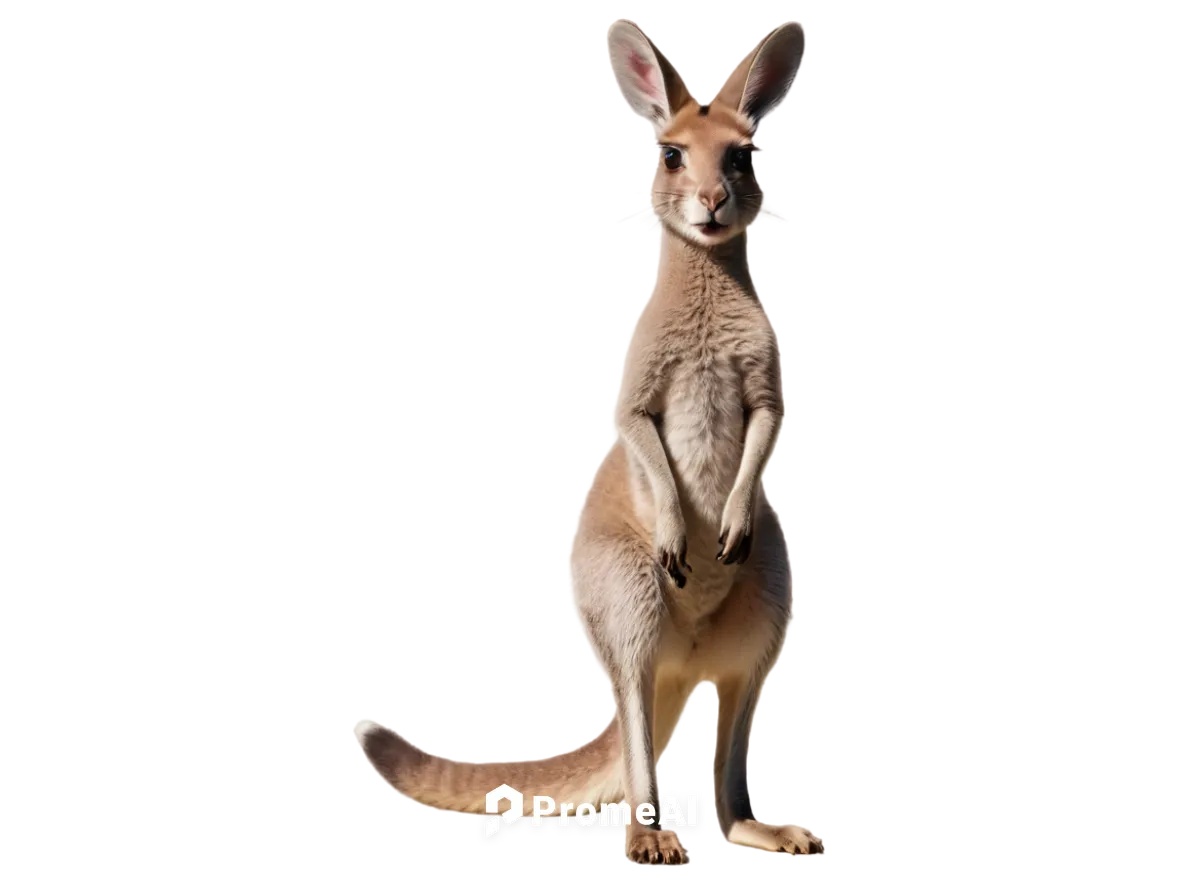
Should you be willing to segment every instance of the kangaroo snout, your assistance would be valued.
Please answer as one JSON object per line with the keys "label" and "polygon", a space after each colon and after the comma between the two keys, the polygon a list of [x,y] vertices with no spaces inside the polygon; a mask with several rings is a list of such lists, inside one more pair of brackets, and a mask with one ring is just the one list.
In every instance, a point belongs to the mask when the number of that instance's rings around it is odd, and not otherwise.
{"label": "kangaroo snout", "polygon": [[715,213],[729,198],[729,194],[725,186],[722,182],[717,182],[710,186],[700,189],[697,195],[699,202],[707,208],[711,214]]}

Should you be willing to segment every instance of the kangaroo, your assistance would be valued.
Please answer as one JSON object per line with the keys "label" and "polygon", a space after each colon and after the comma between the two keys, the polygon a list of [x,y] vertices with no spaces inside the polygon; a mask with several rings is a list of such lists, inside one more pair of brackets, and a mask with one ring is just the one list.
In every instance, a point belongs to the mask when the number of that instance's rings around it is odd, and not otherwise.
{"label": "kangaroo", "polygon": [[431,807],[485,813],[486,794],[505,783],[524,794],[523,813],[532,813],[534,796],[551,796],[562,812],[578,804],[626,803],[635,814],[645,803],[656,813],[651,825],[634,815],[626,828],[625,855],[639,864],[682,864],[690,858],[674,832],[660,828],[656,767],[692,689],[703,680],[715,683],[719,699],[715,777],[717,815],[725,837],[735,844],[794,854],[822,853],[823,842],[803,827],[766,825],[754,818],[748,792],[746,759],[753,716],[765,677],[779,655],[791,613],[791,580],[785,540],[760,479],[780,430],[783,408],[777,341],[748,274],[745,231],[759,213],[763,197],[752,170],[753,136],[759,120],[785,98],[803,54],[803,30],[793,22],[773,31],[747,56],[708,105],[694,101],[674,68],[635,24],[621,19],[609,29],[610,60],[625,99],[655,127],[660,152],[651,202],[663,228],[657,286],[639,321],[627,355],[616,415],[619,436],[594,478],[577,530],[572,557],[573,586],[581,619],[612,684],[617,711],[604,733],[577,751],[533,763],[461,764],[422,752],[392,731],[365,720],[356,733],[372,765],[399,791]]}

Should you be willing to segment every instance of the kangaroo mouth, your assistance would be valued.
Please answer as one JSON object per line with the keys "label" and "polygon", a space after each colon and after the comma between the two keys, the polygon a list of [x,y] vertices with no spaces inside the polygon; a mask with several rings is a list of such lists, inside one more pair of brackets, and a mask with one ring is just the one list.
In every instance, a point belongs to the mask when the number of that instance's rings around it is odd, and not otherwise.
{"label": "kangaroo mouth", "polygon": [[729,226],[720,224],[716,221],[712,220],[704,224],[699,224],[694,227],[706,234],[716,234],[727,229]]}

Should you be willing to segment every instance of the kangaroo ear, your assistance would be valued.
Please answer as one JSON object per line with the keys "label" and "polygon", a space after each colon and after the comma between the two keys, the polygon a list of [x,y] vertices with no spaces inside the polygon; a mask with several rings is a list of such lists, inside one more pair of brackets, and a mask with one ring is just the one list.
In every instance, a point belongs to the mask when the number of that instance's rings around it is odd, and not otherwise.
{"label": "kangaroo ear", "polygon": [[609,28],[608,39],[612,66],[623,95],[636,113],[652,122],[659,134],[681,107],[692,100],[680,77],[672,66],[634,23],[620,19]]}
{"label": "kangaroo ear", "polygon": [[796,75],[804,49],[803,29],[796,23],[788,23],[772,31],[736,69],[714,101],[733,108],[748,118],[753,127],[785,97]]}

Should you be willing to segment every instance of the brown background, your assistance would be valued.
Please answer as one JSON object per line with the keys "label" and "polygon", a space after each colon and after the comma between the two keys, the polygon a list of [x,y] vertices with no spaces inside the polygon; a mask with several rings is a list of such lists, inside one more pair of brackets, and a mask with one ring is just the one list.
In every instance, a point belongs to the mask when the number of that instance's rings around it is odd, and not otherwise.
{"label": "brown background", "polygon": [[[437,745],[520,744],[528,710],[552,721],[541,742],[575,737],[605,700],[570,626],[557,566],[575,494],[603,435],[616,352],[652,261],[651,241],[616,220],[649,159],[642,135],[605,88],[596,11],[306,11],[1,11],[0,122],[5,161],[0,331],[0,729],[0,883],[21,886],[87,872],[121,882],[366,882],[412,875],[626,875],[618,853],[470,853],[467,822],[396,805],[345,748],[349,710],[397,710]],[[1174,206],[1172,126],[1094,123],[1056,132],[954,130],[819,129],[772,137],[770,182],[796,233],[761,233],[755,271],[784,333],[794,420],[772,484],[798,540],[804,632],[787,675],[850,683],[840,709],[801,711],[800,684],[781,684],[790,716],[763,728],[756,749],[764,762],[819,761],[836,746],[879,761],[915,754],[981,761],[984,747],[1010,760],[1174,760]],[[938,48],[952,26],[929,18],[919,71],[887,71],[910,26],[842,15],[814,22],[815,52],[797,98],[805,110],[921,104],[945,110],[1010,102],[1094,111],[1173,106],[1173,19],[1156,16],[958,25],[1001,43],[1033,27],[1063,55],[1025,85]],[[1159,854],[1174,841],[1173,821],[1075,823],[961,822],[933,849],[934,822],[825,822],[846,854],[987,852],[1026,830],[1045,854],[1107,845],[1123,854]],[[938,677],[962,699],[969,679],[999,684],[972,704],[1001,706],[977,725],[914,717],[917,705],[940,704],[902,681]],[[721,42],[665,19],[665,31],[691,67],[739,46],[756,22],[736,19]],[[1056,727],[1014,705],[1070,705],[1057,680],[1075,680],[1077,710]],[[1054,178],[1066,155],[1095,164],[1092,189]],[[1063,78],[1089,57],[1113,92]],[[1124,41],[1098,63],[1086,51],[1105,30]],[[940,71],[949,95],[916,96],[926,72]],[[980,188],[990,163],[1009,169],[1006,187]],[[1112,656],[1130,684],[1104,697]],[[678,754],[696,755],[693,723]],[[512,712],[499,735],[486,721]]]}

